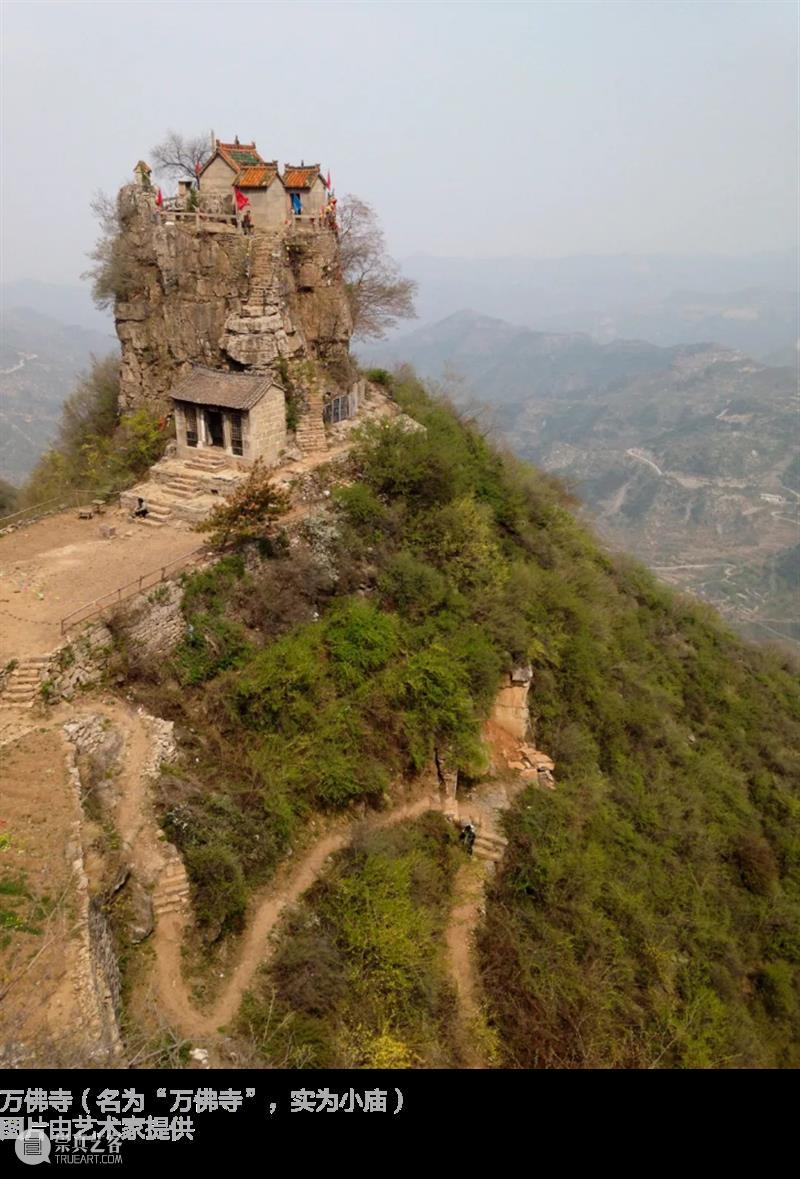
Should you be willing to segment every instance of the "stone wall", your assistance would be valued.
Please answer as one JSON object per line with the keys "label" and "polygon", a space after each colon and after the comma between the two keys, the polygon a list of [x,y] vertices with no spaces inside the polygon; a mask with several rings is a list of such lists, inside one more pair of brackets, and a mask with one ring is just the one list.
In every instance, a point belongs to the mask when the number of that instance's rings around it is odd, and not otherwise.
{"label": "stone wall", "polygon": [[231,168],[221,157],[217,155],[204,170],[201,181],[201,191],[204,195],[211,192],[226,195],[231,193],[233,182],[236,175]]}
{"label": "stone wall", "polygon": [[274,229],[282,228],[290,218],[291,213],[289,197],[283,185],[279,179],[275,179],[267,188],[246,190],[246,194],[250,201],[250,209],[254,224],[257,228]]}
{"label": "stone wall", "polygon": [[[182,589],[176,581],[166,581],[118,606],[128,645],[146,658],[161,658],[170,654],[185,635],[186,625],[181,609]],[[114,647],[114,636],[103,620],[88,625],[54,655],[49,672],[53,687],[52,699],[72,700],[80,690],[99,684],[104,677],[108,656]]]}
{"label": "stone wall", "polygon": [[[73,928],[75,967],[73,974],[74,991],[81,1017],[81,1037],[89,1057],[96,1065],[113,1064],[120,1056],[122,1048],[118,1019],[120,988],[119,970],[109,929],[98,903],[91,897],[84,859],[81,824],[77,821],[67,852],[73,870],[75,882],[75,922]],[[67,760],[70,783],[78,809],[82,809],[80,776],[77,763],[77,746],[72,742]]]}
{"label": "stone wall", "polygon": [[176,581],[162,583],[142,597],[137,597],[125,615],[125,624],[127,641],[148,657],[154,658],[169,655],[183,638],[186,631],[186,623],[181,610],[182,588]]}
{"label": "stone wall", "polygon": [[250,462],[260,456],[268,466],[276,466],[280,453],[286,445],[286,406],[284,393],[274,385],[263,398],[249,412],[247,443],[245,456]]}
{"label": "stone wall", "polygon": [[102,679],[107,655],[113,647],[113,635],[101,620],[92,624],[80,632],[57,652],[52,663],[51,677],[54,697],[71,700],[80,689],[97,684]]}

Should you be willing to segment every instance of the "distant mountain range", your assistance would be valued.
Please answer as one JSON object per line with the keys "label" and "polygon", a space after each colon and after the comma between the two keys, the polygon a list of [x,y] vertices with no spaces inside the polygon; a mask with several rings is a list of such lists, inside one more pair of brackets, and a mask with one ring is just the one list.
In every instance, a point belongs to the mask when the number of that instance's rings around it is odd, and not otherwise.
{"label": "distant mountain range", "polygon": [[371,363],[412,363],[421,375],[444,381],[449,394],[462,405],[482,406],[488,421],[506,437],[517,453],[566,478],[575,486],[609,541],[644,558],[665,579],[705,596],[754,637],[800,640],[798,610],[800,462],[797,458],[797,374],[791,367],[769,367],[733,350],[706,343],[666,348],[636,340],[600,343],[587,334],[537,332],[473,312],[463,312],[361,352]]}
{"label": "distant mountain range", "polygon": [[403,260],[403,271],[419,282],[418,311],[422,324],[437,322],[465,307],[540,331],[556,333],[585,332],[600,342],[633,338],[665,346],[709,341],[729,346],[768,363],[791,363],[798,336],[798,257],[796,249],[776,253],[736,257],[647,255],[583,256],[549,259],[510,258],[468,259],[416,255]]}
{"label": "distant mountain range", "polygon": [[104,356],[118,347],[110,326],[107,333],[73,324],[68,325],[40,312],[23,307],[4,307],[0,316],[0,478],[18,486],[24,480],[55,435],[64,401],[74,389],[77,376],[87,369],[93,355]]}

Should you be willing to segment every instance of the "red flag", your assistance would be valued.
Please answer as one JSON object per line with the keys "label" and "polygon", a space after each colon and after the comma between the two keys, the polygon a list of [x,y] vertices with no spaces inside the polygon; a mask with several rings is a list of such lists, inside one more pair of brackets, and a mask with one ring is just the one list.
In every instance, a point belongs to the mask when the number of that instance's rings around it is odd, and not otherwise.
{"label": "red flag", "polygon": [[201,171],[202,166],[200,161],[197,161],[195,165],[195,172],[197,176],[199,176]]}
{"label": "red flag", "polygon": [[250,203],[249,198],[244,195],[238,188],[234,188],[234,192],[237,208],[241,211],[244,207]]}
{"label": "red flag", "polygon": [[326,186],[330,191],[331,187],[331,175],[329,170],[328,170],[326,182]]}
{"label": "red flag", "polygon": [[160,186],[157,190],[155,200],[156,207],[161,208],[163,204],[163,198]]}

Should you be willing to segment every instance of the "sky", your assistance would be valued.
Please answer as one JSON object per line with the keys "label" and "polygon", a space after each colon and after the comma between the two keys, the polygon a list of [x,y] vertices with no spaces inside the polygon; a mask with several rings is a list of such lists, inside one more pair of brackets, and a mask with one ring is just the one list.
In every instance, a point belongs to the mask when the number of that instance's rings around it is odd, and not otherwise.
{"label": "sky", "polygon": [[74,283],[85,269],[96,231],[88,205],[96,191],[114,192],[168,129],[255,142],[264,158],[322,163],[340,197],[351,191],[375,206],[395,256],[524,257],[634,253],[749,253],[789,248],[797,236],[798,6],[795,0],[582,2],[291,2],[2,2],[1,173],[2,203],[1,279]]}

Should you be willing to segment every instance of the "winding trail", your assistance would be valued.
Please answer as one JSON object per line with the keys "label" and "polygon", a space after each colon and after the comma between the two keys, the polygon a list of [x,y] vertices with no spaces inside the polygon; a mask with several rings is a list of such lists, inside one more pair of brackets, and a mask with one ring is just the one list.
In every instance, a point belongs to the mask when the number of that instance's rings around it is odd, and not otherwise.
{"label": "winding trail", "polygon": [[381,812],[333,825],[296,856],[285,861],[271,883],[253,897],[236,957],[224,987],[211,1006],[199,1010],[183,973],[182,945],[191,921],[187,881],[178,904],[161,909],[158,903],[159,892],[174,885],[176,864],[185,882],[185,872],[176,850],[164,837],[152,804],[151,785],[160,770],[155,748],[159,720],[116,698],[84,698],[79,704],[55,706],[42,725],[42,717],[29,713],[8,716],[2,738],[9,742],[36,728],[61,728],[62,724],[96,716],[110,723],[124,737],[115,782],[117,797],[113,819],[131,872],[154,897],[155,923],[150,942],[154,950],[151,967],[135,988],[154,1002],[157,1013],[185,1040],[208,1041],[234,1020],[243,998],[259,968],[269,961],[272,951],[270,937],[286,908],[296,903],[326,869],[331,856],[348,846],[359,831],[380,829],[417,818],[429,810],[475,821],[481,837],[497,843],[494,856],[466,860],[456,873],[452,909],[444,937],[446,958],[457,996],[456,1039],[464,1068],[484,1068],[478,1031],[483,1024],[480,981],[474,956],[473,937],[483,912],[484,884],[503,852],[499,818],[525,783],[514,779],[487,783],[473,791],[469,799],[458,802],[438,789],[428,789]]}
{"label": "winding trail", "polygon": [[323,836],[310,847],[296,864],[284,865],[273,882],[255,901],[250,913],[237,960],[224,990],[211,1008],[204,1012],[199,1011],[193,1003],[182,974],[181,944],[188,921],[187,914],[173,913],[159,920],[155,938],[156,978],[155,986],[160,1009],[189,1038],[201,1038],[215,1033],[234,1018],[244,995],[256,972],[270,957],[269,937],[286,907],[295,903],[323,872],[329,858],[350,843],[357,829],[365,823],[374,828],[382,828],[415,818],[432,809],[443,810],[441,801],[431,797],[423,797],[400,805],[371,819],[353,822]]}
{"label": "winding trail", "polygon": [[[325,871],[331,856],[347,847],[359,831],[381,829],[417,818],[430,810],[473,821],[479,832],[475,858],[465,861],[456,874],[452,911],[445,933],[446,957],[457,995],[456,1038],[465,1068],[484,1068],[479,1031],[484,1026],[480,982],[474,952],[474,932],[482,916],[485,882],[506,849],[499,818],[526,784],[515,775],[477,786],[468,799],[459,802],[435,788],[367,817],[338,822],[293,859],[286,859],[271,883],[252,899],[238,953],[223,990],[208,1009],[197,1009],[183,973],[182,945],[192,917],[188,905],[158,913],[153,937],[154,961],[149,984],[159,1013],[187,1040],[211,1038],[233,1021],[257,971],[270,959],[273,947],[269,939],[287,907],[295,904]],[[148,720],[131,708],[104,705],[102,711],[122,728],[125,738],[124,766],[120,778],[121,794],[117,812],[118,831],[131,858],[132,870],[145,880],[168,876],[175,866],[176,850],[164,840],[150,801],[148,780],[158,770],[148,750]]]}

